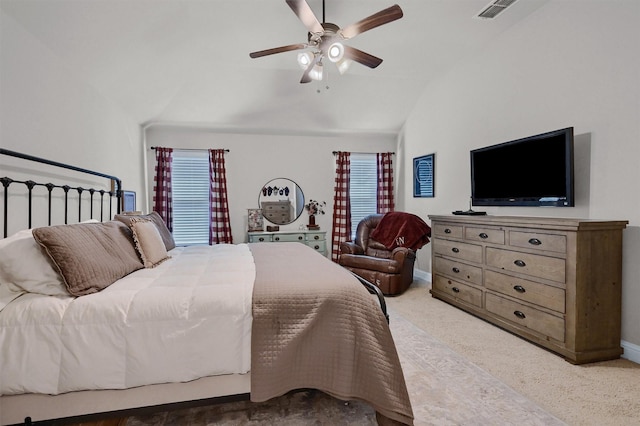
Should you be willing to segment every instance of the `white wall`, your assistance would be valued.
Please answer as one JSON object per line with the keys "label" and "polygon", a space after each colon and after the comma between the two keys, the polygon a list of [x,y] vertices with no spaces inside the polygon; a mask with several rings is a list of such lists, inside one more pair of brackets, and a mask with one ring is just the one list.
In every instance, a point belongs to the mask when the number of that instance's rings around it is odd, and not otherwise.
{"label": "white wall", "polygon": [[[143,174],[141,170],[142,152],[139,126],[127,117],[119,107],[109,101],[40,42],[23,29],[12,17],[0,11],[0,147],[117,176],[123,180],[124,188],[136,191],[142,190]],[[12,160],[8,157],[0,156],[0,175],[15,177],[23,173],[33,179],[33,171],[42,172],[42,166]],[[51,178],[54,183],[60,183],[56,176]]]}
{"label": "white wall", "polygon": [[[335,158],[332,151],[369,152],[394,152],[396,145],[396,136],[387,134],[366,135],[360,134],[295,135],[287,134],[252,134],[232,132],[224,129],[162,126],[150,126],[146,133],[146,144],[148,148],[153,146],[198,149],[225,148],[230,149],[225,158],[233,243],[246,242],[247,208],[259,208],[258,200],[259,192],[268,181],[280,177],[291,179],[300,186],[306,198],[327,202],[326,214],[317,216],[316,221],[321,230],[326,230],[328,240],[331,232]],[[147,165],[149,183],[152,187],[156,152],[147,149]],[[308,224],[308,216],[305,210],[297,221],[280,229],[297,229],[302,224]],[[152,194],[148,194],[149,206],[152,206]]]}
{"label": "white wall", "polygon": [[[406,124],[400,143],[407,165],[413,157],[436,152],[435,199],[413,199],[411,192],[411,168],[406,168],[402,179],[404,184],[403,203],[408,211],[421,214],[447,214],[456,209],[467,210],[470,193],[469,150],[569,126],[574,126],[576,157],[576,208],[474,208],[491,214],[616,219],[629,220],[629,226],[624,232],[622,339],[640,345],[640,192],[637,187],[640,177],[640,9],[638,1],[564,1],[549,2],[525,21],[506,32],[493,43],[429,86],[425,91]],[[420,268],[430,270],[430,248],[418,253]]]}

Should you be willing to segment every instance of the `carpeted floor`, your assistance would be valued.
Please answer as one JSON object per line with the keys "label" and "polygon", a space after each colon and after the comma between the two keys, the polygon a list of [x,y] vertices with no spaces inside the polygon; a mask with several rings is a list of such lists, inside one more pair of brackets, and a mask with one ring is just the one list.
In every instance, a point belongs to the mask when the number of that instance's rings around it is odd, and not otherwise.
{"label": "carpeted floor", "polygon": [[[417,280],[407,292],[397,297],[387,298],[391,319],[390,325],[401,360],[415,415],[417,425],[640,425],[640,365],[624,360],[618,360],[579,366],[571,365],[558,356],[431,297],[428,282]],[[289,394],[260,404],[243,401],[130,417],[121,423],[130,426],[155,425],[376,425],[374,410],[365,403],[354,401],[346,402],[337,400],[317,391],[303,391]]]}
{"label": "carpeted floor", "polygon": [[430,296],[428,282],[417,280],[401,297],[387,298],[387,304],[392,310],[475,366],[491,375],[504,384],[570,425],[600,426],[604,425],[621,426],[640,425],[640,364],[622,359],[576,366],[565,361],[558,356]]}

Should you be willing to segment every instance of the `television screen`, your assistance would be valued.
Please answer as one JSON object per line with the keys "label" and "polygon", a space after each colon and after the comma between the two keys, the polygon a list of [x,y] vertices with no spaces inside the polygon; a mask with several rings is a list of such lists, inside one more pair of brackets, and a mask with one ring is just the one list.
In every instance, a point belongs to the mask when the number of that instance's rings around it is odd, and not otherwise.
{"label": "television screen", "polygon": [[574,206],[573,160],[573,128],[571,127],[482,148],[471,151],[471,170],[472,204],[482,206],[553,206],[570,207]]}

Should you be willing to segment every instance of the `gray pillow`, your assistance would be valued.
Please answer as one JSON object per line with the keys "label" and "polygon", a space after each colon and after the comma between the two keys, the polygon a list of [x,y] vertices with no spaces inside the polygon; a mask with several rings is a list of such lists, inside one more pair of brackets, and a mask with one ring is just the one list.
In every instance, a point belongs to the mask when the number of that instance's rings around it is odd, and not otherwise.
{"label": "gray pillow", "polygon": [[68,292],[72,295],[77,296],[85,295],[97,292],[107,287],[119,279],[143,267],[134,246],[131,230],[121,222],[112,221],[101,223],[85,223],[37,228],[32,231],[35,239],[45,250],[62,276]]}

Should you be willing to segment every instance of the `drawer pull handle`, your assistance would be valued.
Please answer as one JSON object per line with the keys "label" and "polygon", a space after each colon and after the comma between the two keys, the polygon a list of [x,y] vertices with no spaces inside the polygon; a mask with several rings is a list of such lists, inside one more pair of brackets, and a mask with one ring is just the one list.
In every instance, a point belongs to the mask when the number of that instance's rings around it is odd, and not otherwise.
{"label": "drawer pull handle", "polygon": [[482,239],[487,239],[488,237],[488,235],[487,234],[483,232],[484,233],[480,233],[479,236]]}
{"label": "drawer pull handle", "polygon": [[279,241],[280,240],[279,237],[275,237],[275,241]]}
{"label": "drawer pull handle", "polygon": [[460,272],[459,268],[455,267],[453,267],[452,270],[454,273],[458,273]]}
{"label": "drawer pull handle", "polygon": [[527,264],[523,261],[518,259],[514,261],[514,264],[519,267],[525,267],[526,265]]}
{"label": "drawer pull handle", "polygon": [[520,293],[525,293],[526,291],[524,287],[520,285],[516,285],[512,288],[516,291]]}
{"label": "drawer pull handle", "polygon": [[261,236],[259,239],[260,242],[263,242],[264,240],[263,236],[262,238]]}
{"label": "drawer pull handle", "polygon": [[514,314],[517,318],[521,319],[525,319],[526,317],[526,315],[522,312],[517,310],[513,312],[515,313]]}
{"label": "drawer pull handle", "polygon": [[453,251],[451,252],[458,253],[459,253],[459,249],[455,247],[451,249]]}
{"label": "drawer pull handle", "polygon": [[528,240],[529,243],[533,245],[538,246],[542,244],[541,240],[540,240],[536,238],[532,238]]}
{"label": "drawer pull handle", "polygon": [[319,236],[317,235],[315,236],[314,237],[315,240],[319,240]]}
{"label": "drawer pull handle", "polygon": [[444,233],[449,234],[451,234],[452,230],[451,232],[451,229],[447,228],[444,230]]}
{"label": "drawer pull handle", "polygon": [[456,287],[452,287],[452,291],[455,293],[459,293],[460,291],[460,289]]}
{"label": "drawer pull handle", "polygon": [[319,250],[320,246],[318,245],[316,245],[314,246],[315,250]]}
{"label": "drawer pull handle", "polygon": [[302,240],[303,238],[304,237],[300,236],[299,235],[298,240]]}

